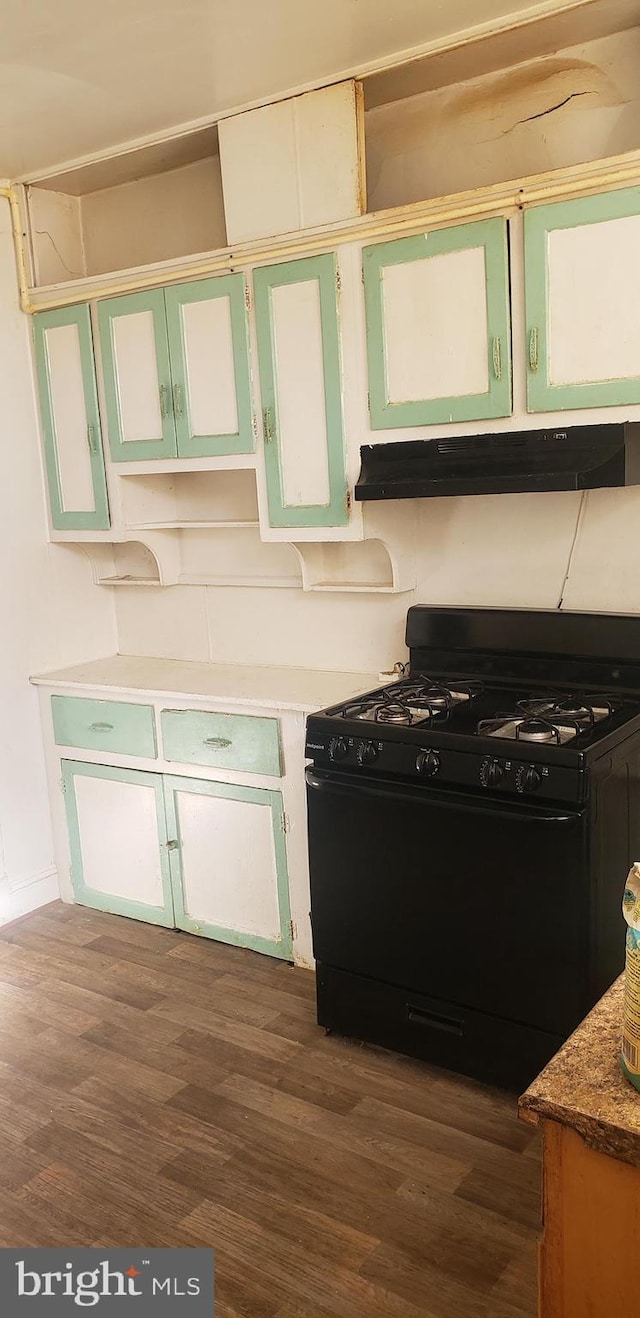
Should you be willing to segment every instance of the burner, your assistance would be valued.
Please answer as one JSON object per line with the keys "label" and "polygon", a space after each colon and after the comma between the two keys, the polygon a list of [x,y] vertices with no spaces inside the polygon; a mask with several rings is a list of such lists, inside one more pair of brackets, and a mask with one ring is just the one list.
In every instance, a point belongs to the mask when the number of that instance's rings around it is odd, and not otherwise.
{"label": "burner", "polygon": [[559,744],[561,740],[560,733],[557,727],[547,719],[539,717],[524,719],[516,727],[514,739],[540,743],[550,743]]}
{"label": "burner", "polygon": [[379,702],[369,698],[347,704],[341,712],[341,716],[345,718],[364,719],[371,718]]}
{"label": "burner", "polygon": [[423,710],[430,714],[440,711],[448,711],[456,702],[454,693],[443,687],[435,686],[424,690],[424,694],[410,694],[407,698],[407,702],[412,709]]}
{"label": "burner", "polygon": [[374,714],[374,721],[389,724],[410,724],[414,721],[411,710],[404,704],[398,701],[390,701],[383,704],[378,705]]}

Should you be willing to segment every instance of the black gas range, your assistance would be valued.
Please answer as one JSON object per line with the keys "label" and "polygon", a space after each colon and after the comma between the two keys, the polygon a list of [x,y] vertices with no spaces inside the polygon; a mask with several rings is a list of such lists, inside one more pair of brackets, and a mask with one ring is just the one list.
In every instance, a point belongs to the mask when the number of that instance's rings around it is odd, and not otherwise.
{"label": "black gas range", "polygon": [[408,610],[409,672],[400,680],[309,717],[307,727],[307,782],[313,935],[318,975],[318,1020],[327,1027],[477,1076],[515,1087],[528,1084],[622,969],[625,940],[619,905],[629,864],[640,856],[640,618],[534,611],[415,608]]}

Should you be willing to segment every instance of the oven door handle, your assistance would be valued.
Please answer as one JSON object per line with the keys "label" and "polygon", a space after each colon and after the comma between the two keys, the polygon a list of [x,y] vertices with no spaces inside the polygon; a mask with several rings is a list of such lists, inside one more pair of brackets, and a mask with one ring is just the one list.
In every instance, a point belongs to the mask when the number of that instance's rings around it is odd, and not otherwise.
{"label": "oven door handle", "polygon": [[533,804],[524,810],[492,799],[479,801],[464,793],[450,793],[438,788],[414,787],[380,779],[353,779],[345,775],[306,767],[306,782],[311,789],[329,792],[337,790],[342,794],[366,794],[411,801],[422,800],[430,804],[452,809],[456,808],[475,813],[490,814],[497,818],[527,822],[559,825],[573,823],[580,819],[584,811],[565,811],[550,812]]}

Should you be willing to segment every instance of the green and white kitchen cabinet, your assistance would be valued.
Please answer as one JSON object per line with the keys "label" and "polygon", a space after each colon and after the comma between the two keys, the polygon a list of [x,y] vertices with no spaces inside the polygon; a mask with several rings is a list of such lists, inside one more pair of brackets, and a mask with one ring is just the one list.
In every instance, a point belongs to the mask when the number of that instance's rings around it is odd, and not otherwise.
{"label": "green and white kitchen cabinet", "polygon": [[510,302],[507,221],[503,216],[367,246],[363,252],[363,275],[365,291],[370,422],[374,430],[503,417],[512,411]]}
{"label": "green and white kitchen cabinet", "polygon": [[527,403],[529,412],[640,403],[640,187],[634,187],[593,196],[530,208],[524,213],[525,251],[527,359]]}
{"label": "green and white kitchen cabinet", "polygon": [[115,913],[179,928],[290,960],[293,942],[288,876],[280,717],[252,712],[170,706],[168,700],[113,699],[107,694],[54,691],[44,698],[43,713],[64,801],[64,858],[61,872],[68,874],[69,892],[77,902]]}
{"label": "green and white kitchen cabinet", "polygon": [[44,443],[45,463],[52,528],[58,531],[107,530],[110,525],[109,509],[96,381],[90,313],[87,305],[81,305],[36,314],[33,319],[36,369]]}
{"label": "green and white kitchen cabinet", "polygon": [[98,301],[98,321],[111,455],[114,462],[243,454],[253,451],[255,442],[249,365],[246,286],[243,274],[237,273]]}
{"label": "green and white kitchen cabinet", "polygon": [[338,267],[334,252],[255,269],[253,279],[269,526],[283,528],[311,528],[344,527],[350,522],[343,415],[341,349],[338,310]]}
{"label": "green and white kitchen cabinet", "polygon": [[63,899],[246,947],[308,966],[312,964],[304,766],[305,713],[372,687],[374,674],[345,674],[271,668],[240,668],[118,655],[33,679],[39,693],[51,807],[56,865]]}

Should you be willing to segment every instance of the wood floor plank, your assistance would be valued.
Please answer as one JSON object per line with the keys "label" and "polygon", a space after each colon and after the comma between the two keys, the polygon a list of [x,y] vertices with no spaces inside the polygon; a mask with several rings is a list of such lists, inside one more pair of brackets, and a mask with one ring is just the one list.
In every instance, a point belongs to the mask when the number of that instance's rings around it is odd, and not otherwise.
{"label": "wood floor plank", "polygon": [[532,1318],[536,1311],[535,1254],[539,1225],[540,1162],[536,1133],[517,1123],[514,1097],[391,1053],[327,1035],[316,1025],[314,976],[276,959],[88,909],[57,904],[0,931],[0,1246],[63,1245],[213,1246],[216,1251],[217,1318]]}

